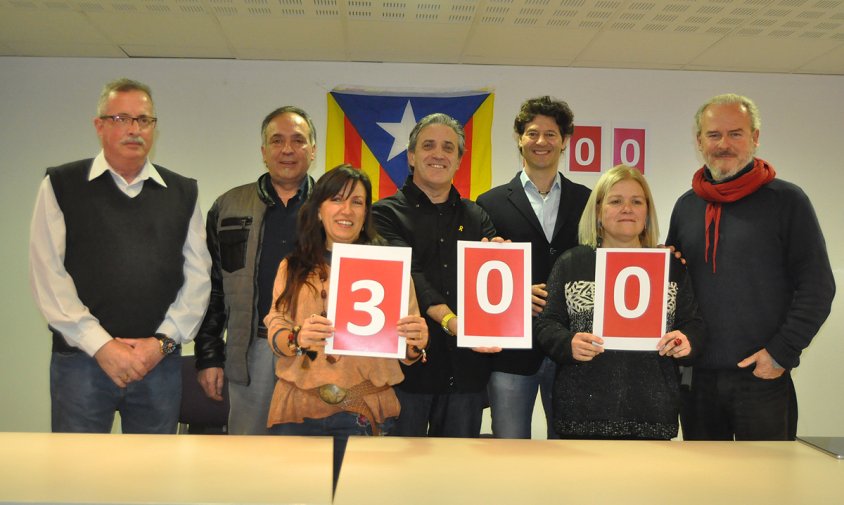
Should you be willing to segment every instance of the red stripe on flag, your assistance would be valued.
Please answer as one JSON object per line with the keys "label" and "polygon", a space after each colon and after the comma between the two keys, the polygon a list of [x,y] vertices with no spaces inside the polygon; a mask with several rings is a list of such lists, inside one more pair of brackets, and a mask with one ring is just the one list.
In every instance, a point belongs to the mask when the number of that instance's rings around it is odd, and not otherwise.
{"label": "red stripe on flag", "polygon": [[380,174],[379,181],[379,199],[383,199],[396,193],[397,189],[396,185],[394,184],[389,175],[383,168],[384,167],[379,167]]}
{"label": "red stripe on flag", "polygon": [[361,168],[362,150],[362,140],[356,129],[349,120],[348,117],[344,117],[344,129],[345,143],[344,162],[358,168]]}
{"label": "red stripe on flag", "polygon": [[472,155],[471,155],[473,135],[473,117],[470,117],[464,126],[465,138],[465,149],[460,166],[455,175],[453,182],[454,185],[462,197],[466,198],[470,198],[471,190],[471,185]]}

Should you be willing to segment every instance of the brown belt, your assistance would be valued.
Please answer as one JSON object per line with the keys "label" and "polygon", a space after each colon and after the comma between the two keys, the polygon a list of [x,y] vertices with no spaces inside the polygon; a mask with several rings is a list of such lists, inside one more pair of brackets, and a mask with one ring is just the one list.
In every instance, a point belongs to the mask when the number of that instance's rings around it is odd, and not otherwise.
{"label": "brown belt", "polygon": [[369,406],[362,399],[368,395],[378,393],[390,389],[391,385],[376,386],[368,380],[366,380],[350,388],[342,388],[333,384],[327,384],[316,388],[301,390],[308,394],[317,397],[325,403],[331,405],[335,406],[343,410],[363,415],[369,422],[372,429],[372,433],[376,436],[380,435],[380,429]]}

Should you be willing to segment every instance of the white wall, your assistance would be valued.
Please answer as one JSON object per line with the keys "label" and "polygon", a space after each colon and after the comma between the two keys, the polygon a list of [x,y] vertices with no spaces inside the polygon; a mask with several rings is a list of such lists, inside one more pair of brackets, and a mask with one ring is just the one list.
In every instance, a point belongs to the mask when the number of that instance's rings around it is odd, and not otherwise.
{"label": "white wall", "polygon": [[[27,254],[28,228],[35,191],[46,167],[96,154],[99,146],[91,123],[100,87],[110,79],[125,75],[151,84],[160,120],[154,161],[199,180],[202,207],[206,211],[217,195],[233,186],[255,179],[261,173],[259,125],[264,115],[277,106],[294,103],[313,114],[320,140],[324,140],[327,92],[336,86],[442,89],[491,88],[496,92],[494,131],[494,185],[508,181],[519,167],[511,131],[514,115],[523,99],[547,93],[569,101],[577,120],[643,122],[648,126],[648,177],[655,194],[664,238],[672,204],[689,187],[692,173],[701,163],[694,149],[691,119],[698,105],[714,94],[731,91],[752,96],[761,108],[763,122],[759,155],[774,163],[780,177],[802,186],[814,203],[824,229],[838,285],[842,285],[844,233],[839,225],[844,174],[837,143],[844,111],[844,77],[724,73],[450,65],[220,61],[213,60],[0,58],[0,269],[0,397],[0,431],[49,431],[49,395],[48,372],[50,337],[29,293]],[[844,355],[844,306],[839,295],[829,319],[795,372],[801,411],[799,434],[844,436],[844,367],[840,366]],[[324,151],[320,148],[314,176],[323,173]],[[591,187],[597,175],[571,177]]]}

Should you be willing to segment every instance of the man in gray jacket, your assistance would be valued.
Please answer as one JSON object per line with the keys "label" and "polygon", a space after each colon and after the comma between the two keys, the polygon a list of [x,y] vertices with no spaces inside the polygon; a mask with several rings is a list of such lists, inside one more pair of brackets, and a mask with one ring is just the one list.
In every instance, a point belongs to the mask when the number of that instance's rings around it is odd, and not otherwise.
{"label": "man in gray jacket", "polygon": [[306,112],[292,105],[273,110],[263,121],[261,153],[267,170],[256,182],[231,189],[216,200],[207,217],[207,240],[212,259],[212,292],[208,310],[195,342],[199,381],[208,397],[221,401],[225,366],[231,407],[228,424],[229,434],[267,434],[268,410],[275,382],[274,359],[266,341],[267,331],[262,321],[272,302],[272,289],[279,263],[293,248],[296,238],[296,221],[299,209],[311,192],[314,182],[307,174],[316,153],[316,135],[312,121]]}

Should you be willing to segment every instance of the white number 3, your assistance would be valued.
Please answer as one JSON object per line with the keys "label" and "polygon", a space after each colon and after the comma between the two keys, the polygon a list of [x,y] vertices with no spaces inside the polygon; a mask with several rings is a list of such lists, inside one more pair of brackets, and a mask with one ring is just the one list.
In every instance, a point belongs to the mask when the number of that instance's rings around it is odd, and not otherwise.
{"label": "white number 3", "polygon": [[378,306],[383,302],[385,293],[384,288],[381,284],[373,280],[365,280],[354,281],[351,286],[351,292],[355,292],[363,289],[370,291],[371,295],[367,301],[355,302],[353,307],[355,311],[368,313],[371,319],[369,324],[364,326],[359,325],[349,322],[347,325],[347,329],[350,333],[361,336],[371,336],[380,332],[385,327],[385,314]]}

